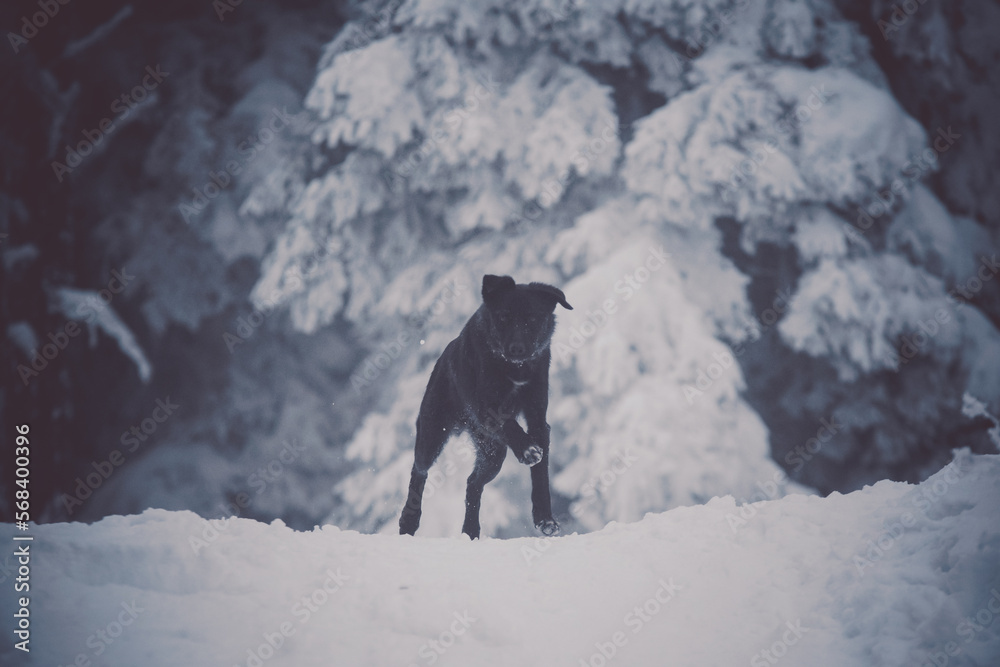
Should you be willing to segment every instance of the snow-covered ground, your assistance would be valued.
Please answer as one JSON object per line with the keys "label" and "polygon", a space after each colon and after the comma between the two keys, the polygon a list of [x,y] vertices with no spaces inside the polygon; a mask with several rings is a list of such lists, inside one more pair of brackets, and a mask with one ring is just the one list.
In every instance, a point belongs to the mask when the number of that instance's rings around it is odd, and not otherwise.
{"label": "snow-covered ground", "polygon": [[[150,510],[135,516],[112,516],[94,524],[47,524],[31,528],[31,665],[220,666],[553,665],[713,666],[999,665],[1000,657],[1000,456],[975,456],[963,451],[945,468],[918,486],[885,481],[851,494],[823,497],[796,495],[739,507],[731,496],[648,516],[633,524],[612,524],[597,532],[546,539],[468,540],[358,534],[327,525],[308,533],[240,518],[211,523],[192,513]],[[0,664],[23,664],[24,656],[7,643]],[[3,617],[11,619],[12,596],[3,595]]]}

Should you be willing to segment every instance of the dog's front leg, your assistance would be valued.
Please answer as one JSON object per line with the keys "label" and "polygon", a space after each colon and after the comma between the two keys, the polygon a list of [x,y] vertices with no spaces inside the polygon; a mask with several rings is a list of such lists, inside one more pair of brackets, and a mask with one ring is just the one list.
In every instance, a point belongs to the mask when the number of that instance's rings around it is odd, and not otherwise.
{"label": "dog's front leg", "polygon": [[552,516],[548,469],[549,457],[550,426],[542,420],[540,424],[529,422],[528,436],[541,453],[540,460],[531,469],[532,490],[531,494],[533,521],[536,527],[545,535],[553,535],[559,531],[559,526]]}
{"label": "dog's front leg", "polygon": [[536,466],[543,459],[543,451],[524,430],[516,420],[512,418],[505,421],[501,430],[503,437],[507,444],[514,453],[519,462],[529,466]]}
{"label": "dog's front leg", "polygon": [[532,490],[531,494],[533,521],[536,527],[545,535],[553,535],[559,531],[559,526],[552,515],[549,481],[549,471],[550,427],[546,420],[548,397],[547,375],[543,380],[532,386],[532,392],[528,397],[525,414],[529,437],[534,446],[540,450],[540,460],[531,469]]}

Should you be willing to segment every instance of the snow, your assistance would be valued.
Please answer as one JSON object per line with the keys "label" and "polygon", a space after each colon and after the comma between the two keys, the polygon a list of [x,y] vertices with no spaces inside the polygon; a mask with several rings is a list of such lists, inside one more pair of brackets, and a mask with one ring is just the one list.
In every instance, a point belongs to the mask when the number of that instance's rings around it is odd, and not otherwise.
{"label": "snow", "polygon": [[[345,54],[337,58],[331,67],[318,75],[317,84],[305,103],[323,119],[333,119],[324,131],[324,141],[334,147],[341,141],[375,149],[391,154],[398,146],[411,138],[413,126],[422,124],[421,106],[418,96],[401,84],[414,76],[412,64],[405,56],[405,51],[396,47],[401,38],[390,37],[370,45],[354,59]],[[343,91],[349,88],[365,91],[364,95],[346,96]],[[380,122],[350,120],[358,117],[383,118]]]}
{"label": "snow", "polygon": [[1000,450],[1000,421],[987,410],[985,405],[979,400],[966,392],[963,396],[963,403],[962,410],[965,415],[971,418],[979,416],[984,417],[993,423],[993,427],[989,430],[989,435],[994,445]]}
{"label": "snow", "polygon": [[[847,495],[787,497],[740,506],[729,495],[700,506],[679,508],[584,535],[506,540],[365,535],[328,526],[298,533],[277,520],[269,525],[241,518],[209,522],[192,513],[149,510],[134,516],[110,516],[95,524],[47,524],[31,527],[32,664],[70,665],[80,656],[101,665],[442,665],[671,665],[699,667],[741,665],[996,665],[1000,654],[1000,524],[995,517],[1000,498],[1000,456],[977,456],[960,449],[950,464],[918,486],[885,481]],[[3,614],[12,613],[12,596],[2,596]],[[13,664],[10,644],[0,662]]]}
{"label": "snow", "polygon": [[922,325],[935,324],[932,334],[941,352],[955,347],[960,342],[960,333],[956,327],[942,327],[951,319],[950,308],[944,288],[936,278],[923,276],[899,256],[887,255],[869,263],[852,260],[845,261],[825,259],[804,275],[786,317],[777,328],[791,346],[813,355],[827,354],[832,359],[842,380],[849,381],[857,378],[859,369],[866,372],[879,368],[897,368],[899,355],[893,343],[900,335],[917,330]]}
{"label": "snow", "polygon": [[18,321],[8,325],[6,330],[7,338],[26,356],[30,357],[35,354],[38,349],[38,339],[33,329],[29,323],[22,321]]}
{"label": "snow", "polygon": [[[122,352],[134,362],[140,379],[145,383],[149,382],[153,371],[152,367],[135,336],[109,304],[114,295],[110,290],[104,290],[100,293],[94,291],[63,287],[56,290],[56,309],[69,318],[84,316],[88,327],[91,348],[96,345],[96,333],[99,329],[116,341]],[[125,288],[123,284],[119,291]]]}

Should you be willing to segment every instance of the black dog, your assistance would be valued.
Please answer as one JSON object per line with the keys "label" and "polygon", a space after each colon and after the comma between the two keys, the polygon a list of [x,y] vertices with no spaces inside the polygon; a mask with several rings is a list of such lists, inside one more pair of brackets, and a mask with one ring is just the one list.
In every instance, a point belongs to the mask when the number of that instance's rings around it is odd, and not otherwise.
{"label": "black dog", "polygon": [[[450,435],[469,431],[477,451],[474,470],[468,479],[463,533],[478,539],[480,532],[479,512],[483,487],[499,473],[509,446],[519,461],[531,467],[533,522],[546,535],[554,534],[559,528],[552,516],[548,474],[549,429],[546,419],[551,338],[554,332],[556,303],[572,310],[561,290],[543,283],[518,284],[509,276],[484,275],[482,289],[483,305],[474,313],[457,338],[449,343],[432,371],[418,416],[415,452],[407,500],[399,521],[400,533],[413,535],[419,526],[422,496],[428,472]],[[525,418],[527,433],[515,419],[521,413]]]}

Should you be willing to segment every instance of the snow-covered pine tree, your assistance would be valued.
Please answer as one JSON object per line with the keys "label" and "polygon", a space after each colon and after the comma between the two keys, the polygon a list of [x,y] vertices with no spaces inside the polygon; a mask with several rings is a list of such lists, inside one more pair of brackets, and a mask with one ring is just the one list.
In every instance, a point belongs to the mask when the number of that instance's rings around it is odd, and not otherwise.
{"label": "snow-covered pine tree", "polygon": [[[723,494],[749,500],[787,492],[768,453],[768,431],[743,396],[742,354],[761,332],[778,336],[772,367],[786,373],[781,387],[768,389],[785,411],[813,424],[835,413],[846,426],[818,454],[834,462],[862,451],[876,464],[906,460],[923,441],[899,432],[939,418],[966,389],[995,409],[1000,395],[992,375],[971,363],[998,341],[997,331],[971,308],[941,328],[913,368],[947,386],[942,393],[923,392],[917,416],[894,392],[893,349],[947,305],[947,279],[973,253],[972,235],[954,235],[954,248],[935,265],[927,237],[956,224],[908,171],[929,146],[928,136],[894,101],[857,30],[824,2],[515,2],[423,1],[370,7],[391,16],[383,33],[359,45],[350,26],[329,45],[306,105],[319,116],[309,177],[287,189],[291,214],[284,234],[265,262],[256,297],[280,292],[296,326],[307,333],[343,318],[372,351],[358,366],[354,387],[372,407],[346,449],[358,470],[336,488],[342,503],[330,519],[358,529],[393,531],[412,457],[413,422],[431,365],[478,304],[479,280],[487,272],[562,284],[575,311],[561,315],[555,342],[550,413],[556,507],[577,518],[568,528],[591,528]],[[421,534],[451,535],[459,532],[469,443],[449,445],[430,482]],[[528,532],[527,471],[511,459],[484,496],[482,523],[486,534],[515,535]],[[748,275],[763,269],[768,246],[792,254],[797,269],[775,319],[760,315],[747,295]],[[719,221],[733,225],[748,271],[735,268]],[[878,215],[871,210],[875,195],[889,188],[895,199]],[[871,428],[880,419],[894,426],[871,442]],[[899,228],[920,217],[916,238]],[[867,226],[859,211],[880,220]]]}

